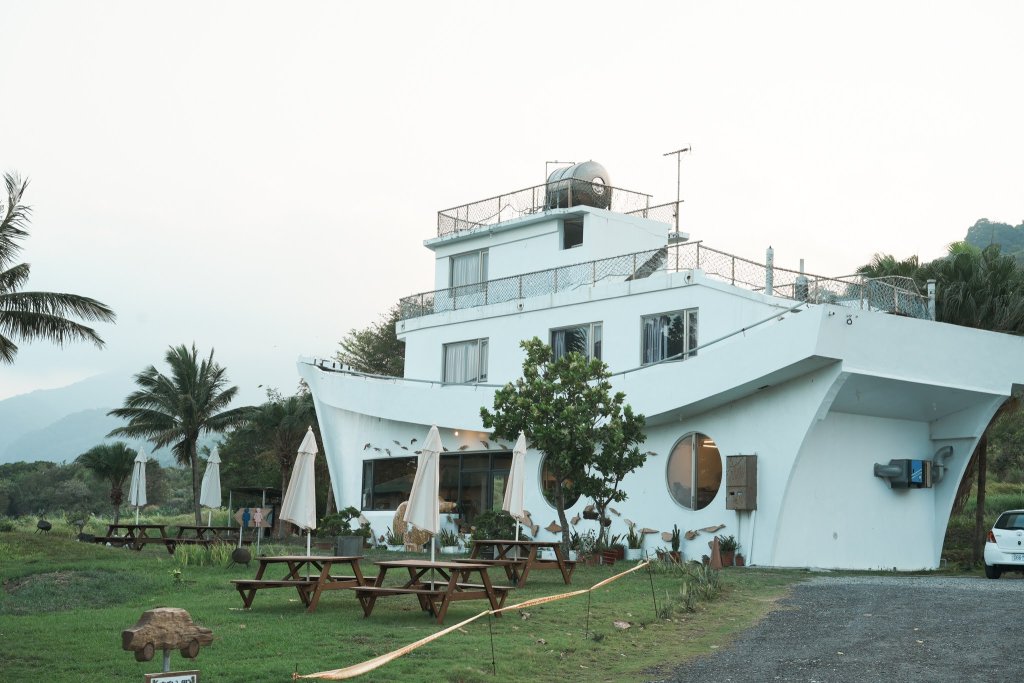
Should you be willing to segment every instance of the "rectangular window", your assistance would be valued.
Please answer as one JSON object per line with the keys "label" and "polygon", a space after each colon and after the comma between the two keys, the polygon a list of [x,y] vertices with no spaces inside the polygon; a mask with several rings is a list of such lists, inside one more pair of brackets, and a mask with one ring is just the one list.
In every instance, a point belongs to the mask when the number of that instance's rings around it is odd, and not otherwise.
{"label": "rectangular window", "polygon": [[646,365],[669,359],[681,360],[696,355],[697,339],[697,308],[642,317],[642,364]]}
{"label": "rectangular window", "polygon": [[450,258],[450,272],[449,283],[451,287],[460,287],[487,282],[488,262],[488,250],[480,250],[457,255]]}
{"label": "rectangular window", "polygon": [[[457,511],[461,522],[471,522],[476,515],[487,510],[500,509],[511,463],[511,453],[507,451],[476,453],[442,454],[440,465],[439,499],[457,503]],[[412,457],[373,459],[363,462],[362,510],[395,510],[404,501],[408,500],[417,465],[417,459]]]}
{"label": "rectangular window", "polygon": [[447,344],[443,346],[443,362],[442,381],[446,383],[461,384],[483,382],[487,382],[488,350],[488,339],[479,339]]}
{"label": "rectangular window", "polygon": [[596,322],[587,324],[551,330],[551,345],[555,360],[571,352],[578,352],[590,358],[602,359],[602,323]]}
{"label": "rectangular window", "polygon": [[363,462],[362,510],[396,510],[399,504],[409,498],[417,464],[416,457],[369,460]]}
{"label": "rectangular window", "polygon": [[572,218],[563,220],[562,229],[562,249],[565,250],[583,245],[584,227],[583,218]]}

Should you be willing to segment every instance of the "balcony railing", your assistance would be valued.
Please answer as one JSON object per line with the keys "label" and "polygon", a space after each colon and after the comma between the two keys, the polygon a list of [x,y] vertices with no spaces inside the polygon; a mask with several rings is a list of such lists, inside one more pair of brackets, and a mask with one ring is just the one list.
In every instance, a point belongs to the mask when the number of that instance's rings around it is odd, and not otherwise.
{"label": "balcony railing", "polygon": [[587,287],[607,282],[622,282],[647,278],[656,273],[700,269],[708,277],[731,285],[780,297],[812,303],[829,303],[858,309],[879,311],[925,319],[929,318],[929,300],[919,293],[911,278],[866,278],[859,276],[828,278],[765,265],[707,247],[698,241],[522,274],[514,276],[416,294],[400,300],[401,320],[409,319],[437,313],[517,300]]}
{"label": "balcony railing", "polygon": [[502,222],[556,208],[564,208],[582,205],[593,206],[625,214],[638,214],[650,208],[650,195],[576,179],[566,179],[534,186],[456,207],[439,211],[437,217],[437,237],[475,230]]}

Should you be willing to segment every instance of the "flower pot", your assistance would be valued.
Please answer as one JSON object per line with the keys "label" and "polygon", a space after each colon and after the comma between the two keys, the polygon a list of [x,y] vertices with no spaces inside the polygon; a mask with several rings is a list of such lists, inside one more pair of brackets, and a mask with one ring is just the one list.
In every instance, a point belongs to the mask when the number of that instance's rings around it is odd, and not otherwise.
{"label": "flower pot", "polygon": [[735,551],[720,551],[720,556],[722,561],[723,567],[728,567],[733,565],[734,561]]}
{"label": "flower pot", "polygon": [[745,567],[745,557],[741,554],[736,554],[735,559],[735,566],[740,567]]}
{"label": "flower pot", "polygon": [[682,562],[682,555],[681,551],[670,551],[668,554],[669,560],[674,563],[679,564]]}
{"label": "flower pot", "polygon": [[405,548],[404,544],[386,544],[386,549],[391,552],[402,552]]}
{"label": "flower pot", "polygon": [[624,559],[630,561],[642,560],[644,556],[644,552],[642,548],[628,548],[624,550],[625,554]]}
{"label": "flower pot", "polygon": [[364,537],[360,536],[337,536],[334,540],[334,551],[337,556],[361,556],[363,552]]}
{"label": "flower pot", "polygon": [[444,554],[453,555],[459,553],[460,549],[459,546],[441,546],[441,553]]}

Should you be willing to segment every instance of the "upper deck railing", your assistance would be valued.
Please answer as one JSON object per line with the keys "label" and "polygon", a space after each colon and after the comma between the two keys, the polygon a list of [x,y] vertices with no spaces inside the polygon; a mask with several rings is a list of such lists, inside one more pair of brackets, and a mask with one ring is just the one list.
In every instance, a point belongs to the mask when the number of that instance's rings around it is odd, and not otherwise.
{"label": "upper deck railing", "polygon": [[572,290],[608,282],[623,282],[647,278],[656,273],[701,270],[708,277],[735,286],[784,298],[812,303],[827,303],[924,319],[931,318],[928,298],[920,294],[912,278],[893,277],[872,279],[857,275],[829,278],[762,264],[707,247],[700,242],[692,242],[527,273],[514,276],[416,294],[400,300],[400,318],[404,320],[447,311],[458,310]]}
{"label": "upper deck railing", "polygon": [[[539,185],[440,211],[437,216],[437,237],[475,230],[502,222],[552,209],[583,205],[594,206],[625,214],[640,214],[650,208],[651,195],[609,186],[601,185],[578,179],[566,179]],[[595,198],[599,201],[587,201]]]}

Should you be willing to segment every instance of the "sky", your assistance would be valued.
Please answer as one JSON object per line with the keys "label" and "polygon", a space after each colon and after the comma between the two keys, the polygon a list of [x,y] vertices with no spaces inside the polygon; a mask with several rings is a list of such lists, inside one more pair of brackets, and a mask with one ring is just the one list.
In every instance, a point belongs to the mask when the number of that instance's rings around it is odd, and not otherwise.
{"label": "sky", "polygon": [[33,266],[27,289],[72,292],[101,300],[117,311],[117,324],[97,326],[107,346],[23,344],[14,365],[0,366],[0,399],[110,371],[130,375],[161,361],[168,346],[193,343],[225,366],[244,403],[260,402],[268,386],[291,394],[299,383],[294,361],[301,355],[333,356],[347,331],[373,323],[400,297],[432,289],[433,259],[422,243],[436,234],[436,211],[544,182],[545,161],[594,159],[608,168],[611,185],[674,200],[677,186],[677,160],[663,154],[690,145],[681,162],[682,229],[714,248],[758,260],[773,246],[776,265],[832,276],[850,273],[878,252],[931,260],[981,218],[1016,224],[1024,221],[1024,87],[1024,3],[1016,2],[548,2],[68,2],[0,0],[0,168],[32,179],[25,200],[35,210],[22,258]]}

